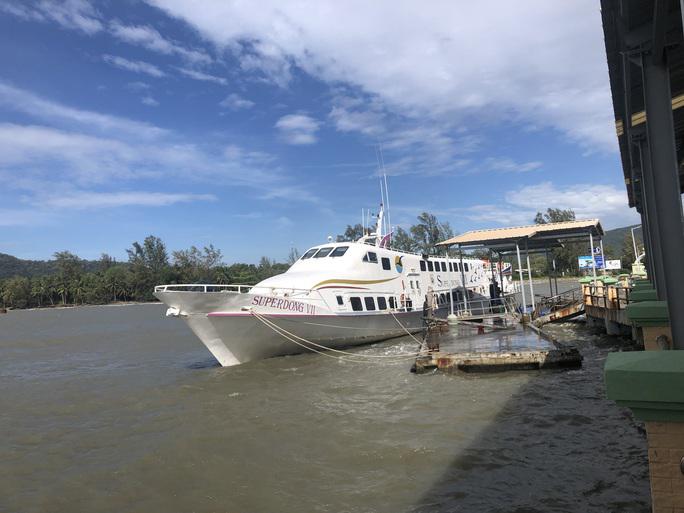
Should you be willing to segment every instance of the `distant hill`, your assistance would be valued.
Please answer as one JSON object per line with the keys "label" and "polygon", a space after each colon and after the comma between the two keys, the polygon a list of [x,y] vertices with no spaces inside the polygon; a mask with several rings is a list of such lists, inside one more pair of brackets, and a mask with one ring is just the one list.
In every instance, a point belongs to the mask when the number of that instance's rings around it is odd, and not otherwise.
{"label": "distant hill", "polygon": [[[24,276],[28,277],[48,275],[57,272],[56,262],[53,260],[43,261],[45,260],[23,260],[8,254],[0,253],[0,279],[8,278],[16,276]],[[85,271],[93,271],[97,269],[98,265],[98,261],[90,261],[84,260],[83,262]]]}
{"label": "distant hill", "polygon": [[[607,252],[611,250],[614,255],[620,256],[622,252],[622,248],[625,236],[629,235],[631,238],[631,228],[640,225],[632,225],[630,226],[618,228],[606,231],[603,239],[604,249]],[[635,236],[639,245],[641,245],[642,235],[640,227],[638,230],[635,230]]]}

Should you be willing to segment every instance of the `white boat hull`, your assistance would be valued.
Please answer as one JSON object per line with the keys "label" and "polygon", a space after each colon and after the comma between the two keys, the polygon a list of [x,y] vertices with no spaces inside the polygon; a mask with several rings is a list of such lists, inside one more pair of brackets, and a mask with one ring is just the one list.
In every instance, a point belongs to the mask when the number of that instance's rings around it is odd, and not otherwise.
{"label": "white boat hull", "polygon": [[[179,292],[156,292],[157,297],[169,306],[172,314],[181,317],[222,366],[230,366],[277,356],[296,354],[323,349],[307,342],[311,342],[327,348],[338,349],[371,343],[420,332],[423,328],[422,311],[400,312],[383,312],[352,314],[313,315],[270,313],[256,309],[250,310],[248,306],[252,297],[248,294],[235,294]],[[268,322],[273,323],[275,327],[267,326]],[[267,322],[260,320],[261,315]],[[281,329],[292,335],[284,334]]]}

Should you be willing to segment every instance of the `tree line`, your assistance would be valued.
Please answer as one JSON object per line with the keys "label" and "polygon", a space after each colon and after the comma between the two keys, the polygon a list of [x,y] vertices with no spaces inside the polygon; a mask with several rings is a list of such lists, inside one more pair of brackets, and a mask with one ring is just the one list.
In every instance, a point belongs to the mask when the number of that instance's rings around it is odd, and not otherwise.
{"label": "tree line", "polygon": [[43,276],[15,276],[0,281],[0,299],[5,308],[25,308],[66,305],[101,304],[116,302],[139,302],[156,300],[152,294],[155,285],[179,283],[210,283],[227,284],[232,283],[253,284],[287,270],[290,264],[278,263],[263,256],[258,265],[239,263],[228,265],[223,264],[221,251],[210,245],[200,249],[194,246],[185,250],[173,251],[170,256],[164,243],[160,238],[150,235],[141,243],[135,241],[127,251],[127,262],[118,262],[108,254],[103,254],[97,263],[95,270],[90,270],[93,266],[69,251],[61,251],[54,254],[54,272]]}
{"label": "tree line", "polygon": [[[200,249],[194,246],[185,250],[173,251],[170,257],[164,242],[151,234],[141,243],[136,241],[126,251],[128,260],[120,263],[106,253],[96,262],[86,261],[68,251],[56,252],[49,268],[54,271],[44,276],[15,276],[0,281],[0,299],[5,307],[22,308],[82,304],[102,304],[114,302],[154,301],[152,293],[155,285],[181,283],[254,284],[271,276],[285,272],[299,257],[299,251],[291,249],[287,263],[278,263],[263,256],[258,265],[241,263],[224,265],[221,251],[212,245]],[[440,222],[435,215],[425,212],[417,217],[417,223],[406,229],[399,227],[394,231],[391,247],[402,251],[432,254],[436,253],[435,244],[453,237],[453,231],[448,222]],[[571,242],[549,251],[555,261],[558,273],[573,274],[579,273],[577,256],[588,254],[588,242]],[[538,212],[534,219],[537,224],[575,220],[575,211],[550,208],[545,212]],[[605,248],[607,258],[621,258],[624,269],[634,260],[631,239],[626,233],[620,254],[609,247]],[[355,241],[364,235],[362,224],[347,225],[345,232],[337,237],[337,242]],[[544,254],[531,257],[532,268],[539,274],[550,273]],[[477,258],[489,258],[489,252],[474,251],[469,254]]]}

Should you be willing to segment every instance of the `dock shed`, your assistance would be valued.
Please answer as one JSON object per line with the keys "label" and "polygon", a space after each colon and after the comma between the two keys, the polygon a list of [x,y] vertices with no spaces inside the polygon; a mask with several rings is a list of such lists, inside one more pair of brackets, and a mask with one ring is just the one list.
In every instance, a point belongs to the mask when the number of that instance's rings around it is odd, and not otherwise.
{"label": "dock shed", "polygon": [[[530,297],[533,309],[535,307],[534,290],[531,273],[529,255],[533,253],[545,253],[548,261],[548,250],[557,247],[561,247],[564,242],[589,241],[590,248],[594,249],[594,238],[599,241],[603,258],[602,241],[604,231],[598,219],[588,219],[562,222],[477,230],[467,232],[437,244],[438,247],[448,248],[454,246],[460,250],[485,249],[497,253],[500,262],[502,256],[515,254],[517,259],[523,306],[527,307],[523,271],[527,272]],[[592,249],[593,270],[595,279],[596,266],[594,251]],[[527,267],[523,268],[521,251],[524,253]],[[550,282],[550,290],[554,289]]]}

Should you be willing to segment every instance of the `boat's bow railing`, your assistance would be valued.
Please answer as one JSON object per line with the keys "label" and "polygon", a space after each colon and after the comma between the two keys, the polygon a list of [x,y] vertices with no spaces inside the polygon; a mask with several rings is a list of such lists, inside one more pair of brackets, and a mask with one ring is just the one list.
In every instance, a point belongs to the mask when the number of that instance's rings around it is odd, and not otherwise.
{"label": "boat's bow railing", "polygon": [[252,285],[234,284],[225,285],[221,284],[168,284],[155,286],[154,292],[190,292],[213,293],[248,293],[253,287]]}

